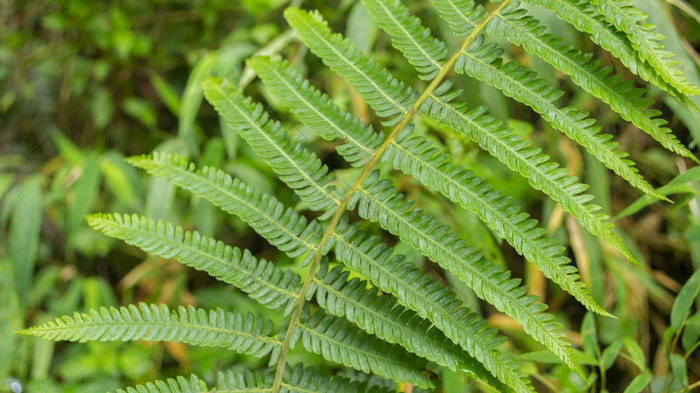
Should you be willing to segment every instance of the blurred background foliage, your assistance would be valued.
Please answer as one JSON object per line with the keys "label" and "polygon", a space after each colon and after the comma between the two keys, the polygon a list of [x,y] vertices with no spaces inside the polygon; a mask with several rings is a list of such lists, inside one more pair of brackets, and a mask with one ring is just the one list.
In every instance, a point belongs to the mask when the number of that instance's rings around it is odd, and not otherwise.
{"label": "blurred background foliage", "polygon": [[[265,97],[282,122],[290,123],[296,139],[309,142],[333,169],[342,165],[329,144],[291,122],[291,116],[269,96],[245,67],[244,59],[255,53],[280,53],[307,71],[311,82],[331,94],[337,102],[377,125],[372,113],[344,81],[326,69],[288,31],[281,14],[288,0],[134,0],[112,1],[64,0],[3,0],[0,9],[0,392],[79,392],[106,391],[155,379],[190,373],[212,380],[219,369],[261,367],[260,361],[212,349],[155,343],[95,343],[67,345],[15,336],[13,331],[63,315],[98,307],[147,302],[269,312],[235,290],[171,261],[151,258],[136,249],[111,240],[87,228],[83,216],[92,212],[131,212],[169,220],[252,251],[259,257],[291,264],[238,220],[221,215],[205,202],[179,192],[163,181],[146,178],[121,160],[126,156],[160,150],[182,154],[202,164],[220,167],[303,211],[295,198],[202,100],[200,81],[210,75],[222,76],[247,87],[251,96]],[[674,205],[643,198],[550,128],[535,115],[487,86],[461,78],[460,83],[471,106],[483,104],[590,184],[597,201],[615,220],[617,227],[644,265],[638,268],[623,261],[578,227],[577,223],[475,145],[443,139],[430,123],[418,121],[417,129],[444,147],[454,158],[518,199],[570,251],[597,301],[618,316],[618,320],[595,317],[554,287],[510,248],[496,239],[477,219],[407,179],[399,182],[403,192],[456,228],[495,261],[506,264],[529,284],[532,293],[542,296],[567,329],[570,340],[581,349],[578,360],[589,367],[591,387],[526,338],[511,321],[478,302],[468,289],[400,243],[398,248],[414,256],[416,263],[452,285],[465,300],[511,337],[512,351],[520,354],[541,391],[637,391],[674,392],[699,386],[700,358],[695,351],[700,333],[700,314],[693,313],[700,289],[700,262],[700,170],[665,151],[537,60],[515,49],[507,56],[529,64],[551,83],[565,88],[568,102],[592,112],[638,164],[647,179],[675,201]],[[373,24],[362,7],[353,0],[321,1],[292,1],[319,10],[340,31],[407,82],[416,81],[414,72]],[[700,3],[677,0],[638,0],[638,5],[653,18],[690,80],[699,85],[700,18],[694,10]],[[700,118],[658,91],[650,91],[680,140],[695,149],[700,137]],[[629,78],[633,76],[573,29],[533,6],[531,11],[567,41],[603,57]],[[458,45],[425,0],[409,1],[409,5],[434,32],[453,46]],[[449,392],[475,391],[462,374],[443,373]],[[303,354],[306,364],[335,371],[334,366]]]}

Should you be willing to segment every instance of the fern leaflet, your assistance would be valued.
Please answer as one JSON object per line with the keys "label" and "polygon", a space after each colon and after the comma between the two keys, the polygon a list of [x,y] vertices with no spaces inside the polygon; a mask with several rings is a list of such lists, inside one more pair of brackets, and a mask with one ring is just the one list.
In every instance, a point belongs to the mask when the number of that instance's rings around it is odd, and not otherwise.
{"label": "fern leaflet", "polygon": [[255,317],[251,314],[243,315],[218,309],[209,311],[192,307],[180,307],[173,313],[164,305],[159,306],[140,303],[138,307],[132,305],[119,308],[102,308],[98,311],[93,310],[88,314],[75,313],[72,317],[65,316],[44,324],[21,331],[22,334],[31,335],[54,341],[62,340],[83,342],[91,340],[108,341],[120,341],[140,340],[181,342],[192,345],[217,346],[245,354],[261,357],[279,349],[281,342],[275,338],[269,336],[272,330],[272,323]]}

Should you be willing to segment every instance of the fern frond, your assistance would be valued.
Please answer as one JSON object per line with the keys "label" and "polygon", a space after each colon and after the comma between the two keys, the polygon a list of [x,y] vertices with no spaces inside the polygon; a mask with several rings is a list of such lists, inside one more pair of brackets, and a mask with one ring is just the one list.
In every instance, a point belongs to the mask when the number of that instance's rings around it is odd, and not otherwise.
{"label": "fern frond", "polygon": [[520,286],[520,279],[509,279],[510,272],[484,259],[476,249],[451,231],[447,226],[439,224],[434,218],[426,214],[411,201],[404,200],[402,194],[397,194],[388,181],[379,181],[376,172],[352,198],[350,207],[356,207],[361,217],[380,224],[386,230],[395,235],[459,278],[474,290],[475,294],[488,302],[517,321],[529,335],[549,349],[583,377],[585,377],[580,367],[573,358],[570,345],[564,338],[561,325],[555,321],[551,314],[543,313],[547,306],[540,303],[535,303],[536,296],[526,295],[527,288]]}
{"label": "fern frond", "polygon": [[206,383],[194,375],[191,375],[189,379],[180,376],[175,379],[170,379],[151,382],[144,384],[117,390],[116,393],[203,393],[207,391]]}
{"label": "fern frond", "polygon": [[641,98],[645,89],[635,88],[632,81],[620,80],[620,75],[611,73],[613,66],[601,66],[602,61],[598,59],[591,61],[592,53],[584,54],[571,46],[559,44],[560,39],[541,31],[545,30],[535,18],[524,14],[523,10],[510,10],[499,14],[500,18],[489,25],[489,33],[509,41],[538,56],[571,78],[572,81],[591,94],[606,103],[624,119],[631,122],[641,130],[647,133],[667,149],[677,154],[697,161],[696,157],[684,146],[679,142],[670,129],[664,126],[668,122],[657,117],[662,113],[654,109],[645,109],[654,101]]}
{"label": "fern frond", "polygon": [[[390,389],[353,381],[343,377],[323,374],[311,368],[304,368],[300,363],[293,368],[287,367],[285,371],[281,392],[288,393],[325,393],[329,392],[340,393],[392,393]],[[219,372],[217,380],[217,389],[210,393],[241,393],[245,392],[266,393],[271,392],[273,375],[269,372],[235,371]]]}
{"label": "fern frond", "polygon": [[373,373],[390,378],[399,382],[406,382],[422,388],[433,388],[434,384],[425,373],[426,361],[405,351],[400,347],[383,341],[360,330],[345,320],[327,315],[319,311],[314,314],[308,321],[300,321],[291,341],[293,347],[298,339],[309,352],[320,354],[327,359],[367,373]]}
{"label": "fern frond", "polygon": [[[474,128],[474,124],[453,106],[449,104],[450,99],[436,98],[441,95],[449,97],[453,94],[444,92],[441,94],[433,94],[434,100],[428,100],[422,110],[447,125],[462,132],[509,166],[527,178],[534,187],[543,191],[557,201],[568,212],[578,219],[587,230],[603,238],[630,260],[634,259],[620,239],[611,230],[612,225],[606,222],[607,216],[593,213],[599,207],[585,204],[593,197],[582,194],[584,185],[576,184],[576,179],[567,175],[566,169],[560,169],[556,163],[546,161],[547,156],[539,154],[536,158],[543,161],[535,161],[507,149],[497,148],[504,145],[523,152],[530,144],[508,133],[496,133],[500,138],[490,143],[484,143],[484,139],[493,139],[493,133],[484,132],[484,123]],[[531,106],[546,118],[596,155],[601,156],[609,167],[620,173],[634,185],[642,188],[645,192],[655,194],[653,190],[624,159],[603,136],[595,136],[599,130],[592,128],[591,120],[586,118],[586,114],[573,108],[560,109],[551,103],[560,94],[549,90],[543,83],[517,69],[511,69],[504,72],[498,68],[495,76],[486,66],[486,75],[476,73],[476,75]],[[392,26],[392,21],[379,15],[374,15],[378,24],[390,32],[399,32],[406,34],[405,30]],[[469,51],[464,49],[454,68],[458,71],[472,71],[465,60],[469,55]],[[401,3],[393,3],[390,11],[397,14],[409,13]],[[392,36],[394,42],[409,42],[416,46],[421,43],[416,39],[409,39],[403,36]],[[486,56],[493,57],[496,50],[488,45],[485,53],[478,53],[475,58]],[[469,48],[480,48],[482,39],[477,39]],[[427,52],[413,48],[413,53],[423,53]],[[449,90],[448,86],[444,85],[442,90]],[[435,176],[425,176],[430,181]],[[576,289],[572,282],[568,287]],[[472,14],[479,15],[483,14],[477,11]],[[563,278],[567,274],[558,274]],[[509,83],[502,81],[510,79]],[[438,185],[437,189],[444,188]]]}
{"label": "fern frond", "polygon": [[[146,251],[167,258],[175,258],[185,264],[207,272],[223,281],[231,284],[248,293],[250,297],[273,309],[284,306],[286,315],[295,303],[300,283],[300,277],[263,260],[258,261],[246,251],[242,255],[239,249],[230,247],[194,232],[186,232],[170,223],[158,222],[134,215],[128,216],[99,214],[87,217],[90,225],[110,236],[119,238]],[[369,333],[373,333],[388,342],[398,343],[410,351],[454,370],[457,366],[473,368],[475,373],[494,386],[499,385],[480,364],[447,344],[443,335],[436,330],[428,330],[430,324],[409,317],[407,312],[400,312],[400,307],[391,307],[413,325],[404,325],[385,314],[385,305],[393,302],[385,296],[378,302],[368,302],[376,293],[363,293],[365,283],[359,286],[356,280],[343,287],[346,276],[335,271],[330,274],[314,280],[314,290],[308,292],[307,297],[315,296],[320,306],[337,316],[345,316]]]}
{"label": "fern frond", "polygon": [[[693,154],[677,140],[670,129],[664,126],[667,122],[656,117],[661,113],[653,109],[644,109],[654,101],[641,98],[645,89],[634,88],[632,81],[621,81],[619,74],[611,74],[612,66],[601,66],[601,59],[592,60],[592,53],[585,54],[569,45],[560,44],[561,39],[544,32],[545,28],[533,17],[526,14],[525,10],[517,8],[519,3],[515,0],[512,4],[497,13],[497,17],[491,20],[486,29],[489,34],[523,47],[528,52],[538,56],[558,70],[570,77],[573,82],[589,93],[606,103],[625,120],[631,122],[638,128],[651,136],[667,149],[685,157],[697,160]],[[443,19],[455,22],[460,18],[463,24],[478,25],[481,13],[471,0],[433,0]],[[437,7],[438,3],[443,3],[442,7]]]}
{"label": "fern frond", "polygon": [[300,277],[290,271],[283,270],[274,264],[262,259],[258,260],[247,250],[243,251],[202,235],[195,231],[185,231],[180,227],[164,221],[156,222],[150,219],[136,215],[104,214],[95,214],[87,217],[89,225],[109,236],[120,239],[145,251],[166,258],[173,258],[190,267],[202,271],[247,293],[249,297],[274,310],[282,308],[285,316],[290,313],[295,304],[300,286]]}
{"label": "fern frond", "polygon": [[[608,314],[598,306],[581,284],[576,282],[575,268],[567,266],[569,259],[561,255],[565,249],[544,238],[545,230],[532,228],[537,222],[532,220],[508,199],[497,193],[472,173],[453,165],[446,156],[438,154],[430,143],[417,136],[405,141],[392,143],[383,157],[384,161],[412,176],[478,215],[489,227],[515,247],[517,251],[536,264],[545,274],[571,293],[588,308],[604,315]],[[625,251],[624,246],[603,222],[604,216],[594,215],[584,205],[589,199],[575,195],[583,191],[581,186],[574,187],[575,178],[567,177],[546,161],[548,157],[529,147],[529,142],[509,133],[491,133],[491,129],[455,110],[446,119],[459,118],[460,124],[469,124],[472,131],[469,135],[498,157],[511,165],[538,187],[540,177],[549,182],[543,189],[565,201],[564,208],[583,218],[590,228],[595,225],[598,231],[607,235],[606,239]],[[340,129],[346,131],[336,133],[335,137],[343,138],[349,143],[362,143],[366,135],[373,135],[371,129],[364,130],[355,122],[348,121],[349,115],[333,105],[330,100],[308,85],[301,82],[302,78],[294,73],[291,67],[273,61],[269,67],[279,71],[261,72],[261,76],[275,93],[297,113],[303,113],[300,119],[308,125],[325,133]],[[347,41],[340,50],[332,51],[332,47],[319,49],[318,53],[326,63],[342,75],[347,76],[345,70],[352,70],[354,80],[363,85],[381,85],[394,83],[395,79],[384,69],[368,60],[352,63],[363,55]],[[316,26],[299,33],[304,42],[315,52],[320,42],[332,42],[329,29]],[[397,100],[382,100],[376,97],[363,97],[371,106],[383,108]],[[434,98],[433,102],[447,108],[453,107]],[[371,144],[355,148],[373,151]],[[325,39],[312,42],[310,37],[320,37]],[[432,109],[427,104],[424,109],[429,115]],[[368,69],[363,68],[363,64],[370,64]],[[353,85],[360,92],[360,86]]]}
{"label": "fern frond", "polygon": [[[346,40],[339,34],[332,34],[327,23],[317,11],[308,12],[292,7],[285,10],[285,17],[287,21],[309,48],[316,54],[324,60],[325,64],[344,76],[373,108],[378,115],[386,119],[383,123],[388,126],[394,125],[400,120],[397,116],[406,114],[417,96],[401,82],[393,78],[389,79],[380,78],[383,74],[379,65],[365,57],[360,52],[355,50],[350,42]],[[338,53],[352,53],[349,64],[344,58],[336,57]],[[367,74],[377,76],[379,78],[369,78]]]}
{"label": "fern frond", "polygon": [[655,26],[643,22],[649,17],[637,8],[631,0],[590,0],[595,5],[607,21],[613,24],[620,30],[624,32],[637,50],[641,59],[649,63],[663,79],[681,92],[690,95],[700,95],[700,89],[692,84],[684,77],[682,72],[674,67],[678,62],[673,59],[673,53],[664,50],[664,45],[660,42],[666,38],[654,30]]}
{"label": "fern frond", "polygon": [[[514,366],[513,359],[502,354],[497,348],[501,341],[492,329],[486,329],[485,322],[464,308],[457,312],[459,304],[452,293],[439,291],[432,285],[416,290],[410,303],[420,303],[421,317],[433,319],[433,315],[438,315],[444,321],[434,322],[442,329],[447,329],[450,338],[457,342],[480,361],[494,374],[510,386],[521,387],[515,391],[527,391],[527,386]],[[382,282],[391,281],[396,293],[404,297],[407,288],[415,284],[412,274],[406,275],[399,280],[399,271],[405,269],[406,265],[402,266],[394,261],[394,273],[381,274],[377,269],[382,261],[375,261],[367,257],[367,253],[349,243],[343,235],[334,232],[337,258],[352,267],[364,265],[361,273],[374,272],[369,276],[383,289]],[[180,159],[160,153],[158,159],[154,156],[153,160],[160,162],[160,169],[154,170],[153,164],[146,163],[150,159],[141,157],[141,166],[153,173],[159,173],[171,179],[176,179],[181,177],[168,175],[183,169],[191,170],[192,182],[205,184],[209,181],[206,174],[216,172],[207,168],[197,171]],[[212,198],[210,192],[201,193],[197,190],[192,191],[220,207],[226,205],[224,201],[242,199],[247,195],[259,195],[255,200],[250,200],[251,209],[265,215],[267,210],[255,204],[262,201],[267,205],[280,206],[275,210],[282,210],[281,204],[273,197],[264,195],[241,182],[234,188],[228,188],[226,193],[230,195],[230,199]],[[497,387],[498,382],[489,377],[489,373],[481,372],[479,365],[463,357],[463,364],[456,366],[473,370],[481,378]],[[227,174],[219,173],[216,177],[222,183],[230,184],[234,183]],[[295,246],[292,242],[302,243],[302,239],[298,237],[286,245],[292,249],[304,247],[301,243]],[[296,212],[289,212],[289,218],[293,221],[302,220]],[[258,217],[259,220],[273,220],[273,216]],[[439,306],[449,306],[453,307],[442,310]],[[319,240],[310,245],[313,249]],[[208,186],[199,190],[209,190]],[[345,236],[351,234],[346,229]],[[239,213],[232,210],[234,215]],[[373,246],[379,247],[375,242]]]}
{"label": "fern frond", "polygon": [[293,258],[300,257],[304,265],[310,262],[321,236],[321,229],[316,221],[309,222],[303,217],[274,199],[219,170],[207,167],[197,170],[194,165],[179,157],[157,152],[150,156],[132,157],[128,159],[131,164],[145,170],[151,174],[165,179],[179,187],[199,195],[225,211],[239,217],[273,245]]}
{"label": "fern frond", "polygon": [[263,320],[250,314],[244,315],[219,309],[215,310],[205,310],[192,307],[179,307],[177,311],[171,312],[165,304],[160,306],[141,303],[138,307],[133,305],[117,308],[102,308],[85,313],[75,313],[72,317],[64,316],[50,322],[21,331],[21,334],[34,336],[54,341],[73,341],[77,342],[96,341],[132,341],[139,340],[180,342],[192,345],[219,347],[245,354],[261,357],[279,349],[280,341],[276,338],[270,336],[272,329],[272,322]]}
{"label": "fern frond", "polygon": [[[250,297],[273,309],[284,306],[286,316],[295,303],[300,284],[300,277],[263,260],[258,261],[247,251],[243,252],[201,235],[196,232],[187,232],[166,222],[157,222],[135,215],[129,216],[99,214],[87,217],[90,225],[110,236],[121,239],[146,251],[167,258],[174,258],[189,266],[205,271],[224,282],[231,284],[248,293]],[[446,343],[443,335],[434,329],[429,331],[430,324],[416,320],[395,306],[389,307],[414,325],[404,325],[385,314],[386,309],[379,304],[391,304],[391,300],[386,297],[376,303],[372,301],[377,294],[363,292],[367,285],[355,280],[343,286],[346,276],[335,270],[330,274],[314,280],[314,288],[307,293],[309,298],[314,294],[320,306],[337,316],[345,316],[369,333],[373,333],[388,342],[398,343],[410,351],[455,370],[459,362],[475,366],[480,364],[469,359]],[[489,373],[476,369],[477,374],[482,376]]]}
{"label": "fern frond", "polygon": [[246,140],[254,150],[279,176],[282,181],[289,185],[312,210],[323,211],[331,215],[334,209],[340,202],[329,185],[331,178],[325,165],[315,156],[299,145],[290,141],[279,122],[271,120],[260,104],[255,103],[249,98],[245,97],[239,89],[223,80],[209,77],[202,85],[205,96],[230,127]]}

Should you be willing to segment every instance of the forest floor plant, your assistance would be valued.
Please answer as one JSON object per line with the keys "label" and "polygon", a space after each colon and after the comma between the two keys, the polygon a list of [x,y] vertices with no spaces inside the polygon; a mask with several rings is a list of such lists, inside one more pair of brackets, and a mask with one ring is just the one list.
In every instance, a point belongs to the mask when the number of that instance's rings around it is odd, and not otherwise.
{"label": "forest floor plant", "polygon": [[[349,164],[351,176],[330,169],[315,152],[297,139],[240,88],[224,78],[209,78],[203,82],[204,95],[223,119],[298,197],[307,213],[284,205],[280,200],[221,170],[205,166],[198,168],[186,158],[161,152],[129,158],[127,162],[205,200],[246,223],[272,245],[298,262],[293,269],[256,257],[251,253],[171,223],[128,214],[97,214],[87,217],[91,227],[154,255],[175,259],[237,288],[261,304],[284,315],[286,323],[280,327],[257,315],[232,311],[144,304],[78,313],[21,332],[51,340],[137,340],[170,341],[221,348],[269,360],[270,369],[222,372],[213,389],[195,376],[142,385],[127,392],[381,392],[396,391],[387,384],[355,381],[289,362],[291,351],[299,347],[343,366],[392,380],[406,388],[451,391],[439,377],[441,368],[466,373],[499,391],[533,392],[533,383],[500,334],[480,313],[470,309],[452,289],[415,266],[378,228],[409,246],[469,287],[475,295],[518,323],[523,331],[586,382],[581,353],[573,348],[560,323],[508,268],[489,259],[475,244],[398,191],[399,171],[478,217],[496,235],[592,313],[614,319],[583,284],[564,247],[521,208],[521,204],[449,156],[413,121],[418,115],[446,137],[472,141],[557,204],[583,228],[632,264],[640,263],[587,192],[589,187],[527,139],[489,113],[489,109],[463,101],[454,79],[464,75],[489,85],[529,108],[638,191],[650,197],[667,200],[645,180],[627,154],[585,110],[559,102],[564,94],[525,65],[509,61],[503,52],[507,42],[543,60],[584,91],[608,105],[613,111],[679,157],[698,160],[674,135],[641,89],[599,60],[554,36],[516,0],[501,0],[480,5],[471,0],[432,0],[432,6],[461,42],[453,53],[399,0],[362,0],[363,6],[424,82],[409,86],[340,35],[333,33],[319,12],[290,7],[283,14],[300,41],[329,68],[347,81],[382,121],[372,126],[342,108],[305,78],[297,67],[277,56],[255,56],[246,63],[264,83],[267,93],[290,111],[307,128],[326,141],[337,141],[336,152]],[[583,32],[636,75],[697,112],[691,97],[700,93],[677,68],[654,29],[630,0],[529,0]],[[681,319],[685,321],[690,307],[680,306]]]}

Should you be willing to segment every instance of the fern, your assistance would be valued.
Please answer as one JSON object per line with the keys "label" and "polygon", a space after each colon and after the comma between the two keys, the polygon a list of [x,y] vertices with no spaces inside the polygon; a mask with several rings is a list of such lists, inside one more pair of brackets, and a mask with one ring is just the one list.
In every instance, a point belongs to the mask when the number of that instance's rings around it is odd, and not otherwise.
{"label": "fern", "polygon": [[404,381],[423,388],[431,388],[435,385],[421,370],[425,365],[425,361],[396,349],[396,347],[357,329],[350,323],[341,319],[327,317],[321,312],[317,312],[306,322],[300,324],[291,340],[293,347],[295,340],[300,339],[307,350],[313,353],[320,353],[327,359],[362,371],[366,373],[375,373],[386,376],[398,381]]}
{"label": "fern", "polygon": [[[592,310],[605,314],[592,300],[589,295],[576,284],[573,272],[560,268],[569,260],[558,256],[563,250],[542,239],[544,231],[531,229],[534,223],[506,198],[491,190],[485,182],[471,173],[453,165],[446,156],[437,153],[430,143],[418,136],[399,143],[392,143],[384,158],[393,166],[415,177],[432,188],[477,214],[500,236],[504,237],[520,252],[539,266],[544,272]],[[252,63],[272,89],[278,91],[281,98],[290,105],[301,120],[328,139],[334,136],[348,140],[349,145],[365,142],[365,146],[353,149],[372,151],[371,129],[363,130],[361,125],[338,109],[307,85],[301,83],[290,72],[290,68],[274,71],[266,69],[262,60]],[[580,188],[571,187],[574,178],[562,177],[562,172],[550,164],[543,172],[545,157],[538,154],[539,150],[527,149],[522,140],[511,135],[505,135],[498,144],[490,141],[505,132],[494,132],[495,121],[480,117],[480,112],[473,116],[477,121],[454,109],[456,115],[483,129],[474,138],[485,143],[491,150],[505,145],[497,150],[507,163],[523,171],[530,166],[536,169],[525,172],[528,177],[532,176],[535,184],[542,184],[546,178],[554,190],[561,188],[560,194],[564,194],[568,205],[576,205],[579,211],[589,212],[582,204],[588,200],[575,195]],[[315,24],[315,29],[298,27],[303,40],[309,34],[325,38],[309,45],[318,53],[330,53],[324,60],[328,65],[339,64],[336,69],[349,71],[342,73],[350,80],[365,80],[377,86],[392,86],[400,83],[368,60],[358,62],[350,69],[351,60],[362,56],[345,40],[342,44],[344,51],[331,51],[327,42],[338,43],[336,36],[330,36],[322,24]],[[379,98],[365,97],[373,107],[387,107],[392,101]],[[604,228],[602,224],[598,224],[597,232],[605,232],[608,238],[616,240],[615,236]],[[600,218],[594,216],[586,221],[596,223]],[[286,73],[286,81],[274,82]],[[306,18],[306,26],[314,26],[312,21]],[[438,108],[451,108],[445,103]],[[516,160],[524,155],[524,162]],[[302,23],[291,22],[297,27]],[[435,97],[434,102],[443,103]],[[395,113],[401,113],[397,107]],[[335,133],[331,130],[342,130]]]}
{"label": "fern", "polygon": [[653,84],[682,100],[685,96],[663,80],[651,65],[641,59],[623,32],[608,28],[608,23],[601,14],[590,8],[590,2],[582,0],[524,0],[530,3],[545,8],[553,12],[561,19],[567,22],[580,31],[588,34],[593,41],[615,56],[633,73],[640,76],[644,80]]}
{"label": "fern", "polygon": [[[439,367],[466,373],[501,391],[529,392],[534,390],[518,361],[502,347],[505,337],[462,303],[450,289],[423,272],[374,233],[378,227],[400,239],[470,287],[477,296],[513,318],[530,337],[549,350],[585,379],[561,325],[509,270],[485,258],[475,246],[398,192],[391,170],[400,171],[479,217],[490,229],[589,310],[608,316],[586,290],[565,251],[517,203],[450,158],[437,143],[414,131],[413,116],[422,115],[448,135],[472,140],[553,200],[585,228],[630,260],[635,260],[583,184],[536,147],[488,114],[485,107],[469,108],[448,77],[455,71],[490,85],[532,109],[636,189],[658,197],[626,154],[585,111],[557,103],[563,92],[546,84],[524,65],[502,60],[504,49],[487,41],[487,35],[506,40],[543,59],[675,154],[696,159],[674,136],[643,93],[590,55],[561,43],[513,0],[496,1],[484,8],[471,0],[431,0],[435,8],[461,42],[453,54],[398,0],[361,0],[366,9],[428,86],[417,92],[331,30],[318,12],[288,8],[285,17],[303,44],[356,90],[381,121],[381,131],[361,121],[309,83],[290,63],[278,58],[254,57],[247,62],[270,91],[305,126],[325,140],[337,142],[336,151],[355,171],[348,187],[337,187],[336,175],[314,152],[291,138],[281,123],[228,80],[212,78],[203,82],[204,94],[224,120],[303,202],[300,207],[314,211],[314,220],[221,170],[196,166],[183,158],[162,153],[128,158],[130,163],[235,215],[273,246],[295,260],[298,266],[290,269],[176,225],[136,215],[102,214],[88,216],[91,227],[154,255],[178,261],[237,288],[284,319],[280,327],[251,314],[181,307],[171,312],[166,306],[140,305],[78,313],[19,332],[52,340],[158,340],[217,347],[268,359],[271,369],[221,372],[214,389],[195,377],[148,383],[119,392],[292,392],[387,393],[387,389],[289,364],[289,352],[301,347],[333,363],[427,389],[436,389]],[[641,23],[646,18],[626,0],[594,0],[595,9],[580,0],[527,0],[550,11],[586,34],[642,79],[659,87],[691,107],[688,95],[700,93],[677,70],[652,27]]]}

